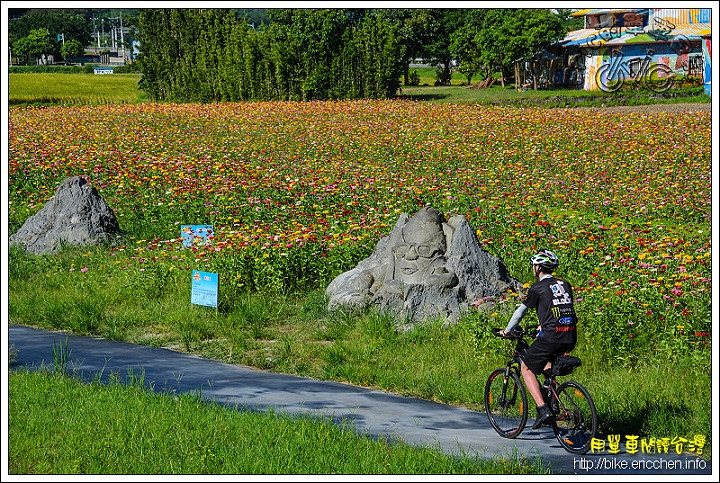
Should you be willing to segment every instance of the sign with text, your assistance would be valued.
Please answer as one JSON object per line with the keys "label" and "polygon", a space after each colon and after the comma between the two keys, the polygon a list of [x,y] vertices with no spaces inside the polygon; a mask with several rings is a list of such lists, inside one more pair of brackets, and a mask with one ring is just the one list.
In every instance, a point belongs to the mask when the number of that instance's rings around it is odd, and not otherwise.
{"label": "sign with text", "polygon": [[192,270],[191,300],[192,304],[214,307],[217,307],[219,286],[219,277],[217,273],[204,272],[196,270]]}
{"label": "sign with text", "polygon": [[181,225],[181,236],[184,247],[199,246],[203,246],[211,244],[214,237],[214,230],[213,225]]}

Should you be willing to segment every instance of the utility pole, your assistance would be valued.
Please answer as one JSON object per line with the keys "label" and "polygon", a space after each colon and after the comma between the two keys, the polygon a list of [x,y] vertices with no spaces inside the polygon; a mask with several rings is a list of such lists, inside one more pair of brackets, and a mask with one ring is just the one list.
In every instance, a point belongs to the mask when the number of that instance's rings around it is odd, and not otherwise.
{"label": "utility pole", "polygon": [[125,64],[125,50],[124,37],[123,30],[122,17],[122,13],[120,16],[120,43],[122,50],[122,54],[121,59],[123,64]]}
{"label": "utility pole", "polygon": [[96,43],[95,52],[99,54],[100,48],[100,32],[97,25],[97,21],[101,19],[96,17],[92,17],[93,22],[94,36],[95,34],[97,45]]}

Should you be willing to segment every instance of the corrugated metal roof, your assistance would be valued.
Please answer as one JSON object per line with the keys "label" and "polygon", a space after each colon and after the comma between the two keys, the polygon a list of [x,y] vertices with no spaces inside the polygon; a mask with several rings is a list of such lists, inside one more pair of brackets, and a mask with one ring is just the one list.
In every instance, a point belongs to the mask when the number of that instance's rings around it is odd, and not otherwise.
{"label": "corrugated metal roof", "polygon": [[[647,43],[662,40],[670,41],[675,38],[697,39],[710,36],[712,32],[710,20],[711,16],[711,9],[583,9],[573,13],[572,16],[603,15],[617,13],[646,12],[650,11],[647,27],[639,28],[612,27],[608,28],[587,28],[570,32],[557,44],[564,47],[576,46],[599,47],[606,44],[615,45],[630,43]],[[658,27],[665,30],[652,31]],[[659,19],[663,21],[658,23]]]}
{"label": "corrugated metal roof", "polygon": [[558,43],[564,47],[568,46],[579,45],[598,47],[604,44],[609,40],[620,37],[621,33],[619,31],[607,28],[601,29],[589,28],[591,29],[583,29],[570,32]]}
{"label": "corrugated metal roof", "polygon": [[669,9],[663,8],[657,9],[638,9],[626,8],[624,9],[582,9],[571,13],[571,17],[581,17],[591,15],[603,15],[625,13],[649,13],[650,17],[662,18],[677,25],[687,24],[710,23],[712,9],[700,9],[696,8],[692,9],[681,8]]}
{"label": "corrugated metal roof", "polygon": [[697,24],[691,25],[687,24],[676,27],[668,34],[661,38],[653,34],[647,27],[644,29],[630,29],[621,31],[618,29],[584,29],[571,32],[562,40],[557,44],[563,47],[575,46],[598,47],[605,45],[617,45],[637,43],[647,43],[665,40],[670,41],[677,38],[685,38],[689,40],[696,40],[711,35],[711,24]]}
{"label": "corrugated metal roof", "polygon": [[660,39],[648,32],[647,27],[642,31],[639,30],[635,32],[629,31],[618,37],[604,42],[608,45],[614,45],[638,43],[644,43],[655,42],[661,40],[671,41],[674,39],[680,39],[685,38],[689,40],[695,40],[711,35],[711,24],[683,24],[675,27],[667,36]]}
{"label": "corrugated metal roof", "polygon": [[579,17],[589,15],[598,15],[614,13],[622,13],[643,12],[647,12],[648,8],[642,9],[623,8],[625,9],[582,9],[573,13],[569,14],[573,17]]}
{"label": "corrugated metal roof", "polygon": [[711,9],[699,9],[650,9],[650,15],[649,24],[652,24],[652,17],[660,18],[677,26],[692,24],[702,24],[711,22]]}

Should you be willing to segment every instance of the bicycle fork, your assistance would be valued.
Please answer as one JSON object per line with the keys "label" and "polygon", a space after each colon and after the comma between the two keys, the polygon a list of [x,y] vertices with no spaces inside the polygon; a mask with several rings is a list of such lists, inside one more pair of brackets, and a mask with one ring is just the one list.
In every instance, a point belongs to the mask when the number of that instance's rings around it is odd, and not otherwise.
{"label": "bicycle fork", "polygon": [[512,393],[509,400],[507,393],[508,387],[508,383],[511,377],[512,371],[510,367],[508,367],[505,372],[503,379],[503,383],[501,396],[500,403],[501,407],[506,408],[514,405],[516,401],[518,391],[518,387],[514,384],[512,386]]}

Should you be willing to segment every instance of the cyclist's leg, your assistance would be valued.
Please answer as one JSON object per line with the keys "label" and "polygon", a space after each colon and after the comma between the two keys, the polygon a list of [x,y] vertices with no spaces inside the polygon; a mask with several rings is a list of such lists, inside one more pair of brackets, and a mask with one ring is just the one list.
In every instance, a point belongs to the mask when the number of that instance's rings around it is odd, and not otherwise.
{"label": "cyclist's leg", "polygon": [[549,356],[553,353],[554,348],[553,344],[549,344],[542,339],[536,339],[525,352],[521,366],[521,371],[526,386],[533,399],[538,407],[544,404],[541,387],[537,377],[543,370],[547,364]]}
{"label": "cyclist's leg", "polygon": [[526,386],[530,394],[538,407],[544,404],[540,384],[535,373],[530,370],[527,365],[523,362],[521,366],[521,372]]}
{"label": "cyclist's leg", "polygon": [[538,414],[532,429],[538,429],[542,423],[552,417],[552,413],[547,406],[542,393],[542,389],[537,378],[542,372],[546,366],[550,357],[557,349],[557,345],[544,339],[536,339],[526,352],[521,367],[521,371],[526,385],[537,406]]}

